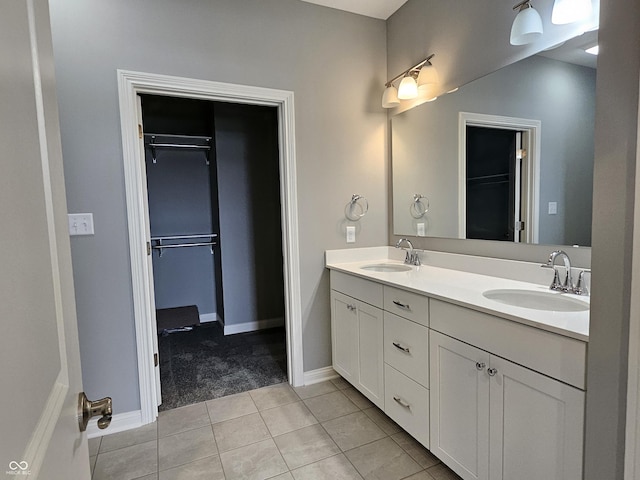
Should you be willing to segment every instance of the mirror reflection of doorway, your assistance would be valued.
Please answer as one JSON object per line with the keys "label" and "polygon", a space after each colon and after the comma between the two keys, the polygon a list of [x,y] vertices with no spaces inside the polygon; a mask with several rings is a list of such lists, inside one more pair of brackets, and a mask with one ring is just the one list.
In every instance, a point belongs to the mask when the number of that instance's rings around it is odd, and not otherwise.
{"label": "mirror reflection of doorway", "polygon": [[517,130],[472,126],[466,126],[466,234],[467,238],[517,242],[521,241],[521,231],[525,228],[521,219],[522,211],[521,199],[522,173],[522,132]]}

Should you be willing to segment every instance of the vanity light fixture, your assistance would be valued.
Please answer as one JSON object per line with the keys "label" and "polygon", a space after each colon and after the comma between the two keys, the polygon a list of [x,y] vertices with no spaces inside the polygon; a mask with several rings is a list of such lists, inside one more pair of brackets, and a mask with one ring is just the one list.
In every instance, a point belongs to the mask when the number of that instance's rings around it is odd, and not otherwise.
{"label": "vanity light fixture", "polygon": [[[435,54],[431,54],[427,58],[396,76],[385,84],[385,89],[382,99],[382,108],[392,108],[398,106],[401,100],[408,100],[420,97],[433,101],[436,97],[432,93],[434,89],[439,83],[439,77],[435,68],[430,61]],[[392,84],[400,78],[403,78],[397,88]]]}
{"label": "vanity light fixture", "polygon": [[592,5],[591,0],[555,0],[554,3],[551,20],[553,24],[559,25],[573,23],[586,18],[592,13]]}
{"label": "vanity light fixture", "polygon": [[539,13],[535,10],[531,4],[531,0],[524,0],[513,7],[514,10],[518,10],[518,14],[515,18],[511,28],[510,43],[513,45],[524,45],[532,43],[541,37],[543,33],[543,27],[542,20]]}

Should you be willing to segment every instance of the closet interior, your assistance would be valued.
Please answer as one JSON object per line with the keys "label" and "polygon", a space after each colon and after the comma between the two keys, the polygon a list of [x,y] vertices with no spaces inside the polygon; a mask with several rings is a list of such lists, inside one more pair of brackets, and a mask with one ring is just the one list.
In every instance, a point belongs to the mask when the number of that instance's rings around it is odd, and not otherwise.
{"label": "closet interior", "polygon": [[154,95],[142,95],[141,99],[144,137],[151,253],[160,363],[160,378],[163,410],[286,381],[287,373],[284,320],[284,293],[277,108]]}

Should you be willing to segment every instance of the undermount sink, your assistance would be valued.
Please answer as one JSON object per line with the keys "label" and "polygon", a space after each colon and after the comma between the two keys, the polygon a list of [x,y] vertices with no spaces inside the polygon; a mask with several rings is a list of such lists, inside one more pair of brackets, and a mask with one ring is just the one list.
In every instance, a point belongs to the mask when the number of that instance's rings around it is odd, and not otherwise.
{"label": "undermount sink", "polygon": [[483,292],[483,296],[488,299],[505,304],[524,308],[540,310],[564,312],[577,312],[590,310],[589,303],[557,292],[510,289],[497,289]]}
{"label": "undermount sink", "polygon": [[377,264],[366,265],[359,268],[369,271],[390,273],[388,272],[404,272],[409,271],[413,268],[411,266],[402,264],[385,263],[381,263]]}

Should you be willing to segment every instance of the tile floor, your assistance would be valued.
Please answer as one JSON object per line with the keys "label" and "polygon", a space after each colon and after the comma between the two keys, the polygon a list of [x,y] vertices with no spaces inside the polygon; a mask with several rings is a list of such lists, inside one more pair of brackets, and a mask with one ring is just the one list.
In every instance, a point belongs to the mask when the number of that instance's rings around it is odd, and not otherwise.
{"label": "tile floor", "polygon": [[93,480],[234,480],[238,479],[311,480],[373,479],[380,480],[460,480],[457,476],[401,429],[382,412],[342,379],[294,389],[285,383],[161,412],[156,423],[133,430],[89,440]]}

